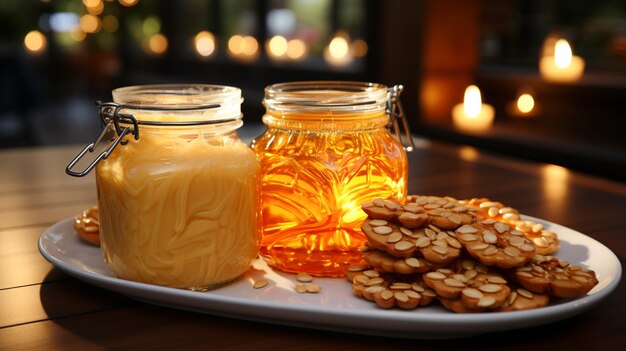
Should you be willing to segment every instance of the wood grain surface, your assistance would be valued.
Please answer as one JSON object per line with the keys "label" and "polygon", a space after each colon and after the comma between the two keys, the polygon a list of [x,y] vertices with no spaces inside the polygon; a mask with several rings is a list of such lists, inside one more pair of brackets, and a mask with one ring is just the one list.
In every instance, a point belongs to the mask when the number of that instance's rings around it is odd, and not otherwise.
{"label": "wood grain surface", "polygon": [[[432,341],[397,339],[329,332],[246,321],[170,309],[147,304],[75,280],[56,269],[40,256],[36,242],[45,228],[63,219],[74,216],[96,202],[94,177],[73,178],[66,175],[63,168],[80,149],[80,145],[0,151],[0,350],[183,349],[323,350],[440,349],[485,350],[621,350],[626,340],[626,287],[622,280],[615,292],[593,309],[573,318],[544,326],[489,334],[460,339]],[[523,213],[567,226],[596,239],[611,249],[623,264],[626,253],[626,185],[581,175],[559,167],[490,155],[472,148],[451,146],[418,139],[418,148],[410,156],[409,192],[458,197],[488,197],[516,207]]]}

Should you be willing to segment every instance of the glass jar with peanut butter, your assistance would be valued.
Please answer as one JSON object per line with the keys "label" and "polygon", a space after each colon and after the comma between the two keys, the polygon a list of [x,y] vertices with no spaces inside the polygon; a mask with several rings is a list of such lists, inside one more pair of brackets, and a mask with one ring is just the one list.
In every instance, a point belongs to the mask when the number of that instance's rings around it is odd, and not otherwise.
{"label": "glass jar with peanut butter", "polygon": [[[243,125],[240,107],[242,100],[240,89],[225,86],[203,85],[148,85],[114,89],[112,103],[99,103],[100,113],[105,128],[98,141],[108,140],[107,148],[87,169],[95,168],[100,216],[101,249],[107,266],[119,278],[163,286],[196,290],[206,290],[226,284],[244,273],[256,257],[260,238],[258,229],[256,176],[258,172],[257,160],[252,150],[238,138],[237,129]],[[74,172],[71,163],[67,172],[77,176],[86,172]]]}

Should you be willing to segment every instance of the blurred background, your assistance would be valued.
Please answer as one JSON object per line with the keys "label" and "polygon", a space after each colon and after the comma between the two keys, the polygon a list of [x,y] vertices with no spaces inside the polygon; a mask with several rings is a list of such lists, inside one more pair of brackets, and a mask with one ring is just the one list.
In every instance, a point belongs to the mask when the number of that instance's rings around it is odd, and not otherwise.
{"label": "blurred background", "polygon": [[98,135],[100,128],[94,101],[111,101],[111,89],[128,85],[166,83],[205,83],[238,86],[244,91],[244,116],[250,132],[261,130],[263,87],[276,82],[311,80],[352,80],[404,85],[403,103],[414,135],[477,147],[491,152],[560,165],[607,178],[626,181],[626,3],[622,0],[404,0],[176,0],[1,0],[0,5],[0,148],[88,143]]}

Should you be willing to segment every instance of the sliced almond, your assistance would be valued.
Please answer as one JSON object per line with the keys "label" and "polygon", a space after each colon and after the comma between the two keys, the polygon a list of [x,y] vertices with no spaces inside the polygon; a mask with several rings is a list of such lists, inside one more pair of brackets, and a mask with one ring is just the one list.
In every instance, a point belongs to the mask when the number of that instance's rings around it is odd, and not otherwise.
{"label": "sliced almond", "polygon": [[408,302],[409,300],[409,298],[405,293],[401,292],[396,292],[395,294],[394,292],[394,297],[397,301],[404,302]]}
{"label": "sliced almond", "polygon": [[494,293],[502,290],[502,288],[500,285],[494,284],[484,284],[478,288],[480,291],[488,293]]}
{"label": "sliced almond", "polygon": [[492,231],[488,230],[484,230],[483,233],[483,238],[484,242],[491,244],[493,244],[497,242],[497,236]]}
{"label": "sliced almond", "polygon": [[415,243],[415,246],[419,248],[424,248],[430,246],[431,242],[429,238],[424,236],[422,236],[418,238]]}
{"label": "sliced almond", "polygon": [[477,236],[473,234],[462,234],[464,235],[460,235],[459,238],[460,239],[464,241],[474,241],[478,240],[478,236]]}
{"label": "sliced almond", "polygon": [[432,250],[442,255],[446,255],[449,251],[448,251],[447,247],[438,246],[434,246],[433,245]]}
{"label": "sliced almond", "polygon": [[509,229],[509,226],[506,224],[502,222],[496,222],[495,224],[494,222],[494,227],[498,232],[502,234],[503,233]]}
{"label": "sliced almond", "polygon": [[462,290],[462,294],[470,298],[479,299],[483,297],[484,296],[483,293],[478,290],[474,288],[466,288]]}
{"label": "sliced almond", "polygon": [[401,251],[405,251],[415,247],[413,243],[406,241],[402,240],[394,244],[394,248],[397,250]]}
{"label": "sliced almond", "polygon": [[446,286],[452,287],[456,287],[460,288],[465,287],[465,285],[462,281],[452,278],[447,278],[443,281]]}
{"label": "sliced almond", "polygon": [[489,283],[500,284],[506,284],[507,282],[506,280],[501,277],[497,276],[489,276],[487,279],[487,280]]}
{"label": "sliced almond", "polygon": [[477,304],[478,307],[489,307],[493,305],[496,302],[495,298],[494,298],[490,296],[488,296],[480,298]]}
{"label": "sliced almond", "polygon": [[508,246],[503,249],[504,253],[512,257],[516,257],[520,255],[522,255],[521,254],[520,250],[516,248],[511,246]]}
{"label": "sliced almond", "polygon": [[379,207],[384,207],[385,205],[385,201],[383,199],[377,198],[372,201],[374,205],[378,206]]}
{"label": "sliced almond", "polygon": [[525,289],[519,288],[517,290],[518,294],[526,298],[530,299],[534,298],[534,297],[533,293]]}
{"label": "sliced almond", "polygon": [[[370,269],[371,270],[367,270],[363,271],[363,275],[364,275],[369,278],[375,278],[380,276],[380,274],[378,271]],[[306,280],[307,279],[309,278],[305,277],[304,278],[305,280],[299,280],[298,278],[299,281],[304,282],[308,282],[312,281],[312,276],[310,280]]]}
{"label": "sliced almond", "polygon": [[376,226],[380,226],[387,225],[388,223],[388,221],[380,219],[373,219],[368,222],[371,226],[375,227]]}
{"label": "sliced almond", "polygon": [[295,285],[295,291],[299,293],[306,293],[307,291],[306,286],[303,284],[300,283]]}
{"label": "sliced almond", "polygon": [[389,290],[385,290],[378,296],[384,300],[388,300],[394,297],[394,293],[393,292]]}
{"label": "sliced almond", "polygon": [[498,251],[499,250],[495,247],[490,245],[483,251],[483,255],[489,256],[492,255],[496,254]]}
{"label": "sliced almond", "polygon": [[253,286],[255,289],[259,289],[264,287],[268,285],[268,281],[264,279],[261,279],[254,282]]}
{"label": "sliced almond", "polygon": [[391,227],[387,226],[378,226],[372,228],[373,231],[378,234],[383,235],[389,234],[393,232],[393,230]]}
{"label": "sliced almond", "polygon": [[310,283],[305,284],[306,293],[319,293],[321,289],[322,288],[318,285]]}
{"label": "sliced almond", "polygon": [[405,263],[410,267],[415,268],[419,268],[421,267],[421,263],[418,259],[414,257],[410,257],[405,259]]}
{"label": "sliced almond", "polygon": [[469,248],[472,250],[483,250],[490,246],[489,245],[489,244],[480,242],[482,243],[479,243],[475,244]]}
{"label": "sliced almond", "polygon": [[430,272],[426,274],[426,278],[427,277],[434,280],[443,280],[447,277],[445,275],[439,272]]}
{"label": "sliced almond", "polygon": [[457,229],[457,232],[463,234],[470,234],[475,233],[479,230],[478,229],[470,225],[463,225]]}
{"label": "sliced almond", "polygon": [[403,237],[403,235],[399,232],[393,232],[387,237],[386,242],[391,243],[396,243],[400,241]]}

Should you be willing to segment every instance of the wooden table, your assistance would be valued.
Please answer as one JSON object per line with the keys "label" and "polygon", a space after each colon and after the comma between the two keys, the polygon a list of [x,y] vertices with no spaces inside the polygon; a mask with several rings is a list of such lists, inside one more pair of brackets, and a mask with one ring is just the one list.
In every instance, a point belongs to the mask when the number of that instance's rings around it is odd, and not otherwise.
{"label": "wooden table", "polygon": [[[81,147],[73,146],[0,151],[0,350],[40,349],[148,349],[152,348],[179,349],[242,349],[267,350],[288,349],[343,350],[347,349],[370,350],[407,347],[423,350],[455,348],[493,350],[612,350],[623,349],[626,337],[626,289],[623,281],[609,297],[591,310],[573,318],[540,327],[481,335],[462,339],[431,341],[416,341],[320,331],[245,321],[165,308],[138,302],[127,297],[85,284],[62,273],[42,258],[37,249],[37,239],[46,228],[56,222],[75,215],[96,202],[94,175],[79,179],[66,176],[63,168]],[[444,194],[460,198],[479,196],[489,197],[517,207],[523,213],[567,226],[593,237],[611,249],[623,263],[626,256],[626,185],[583,176],[558,167],[496,157],[471,148],[459,148],[420,140],[418,149],[410,155],[409,193]]]}

